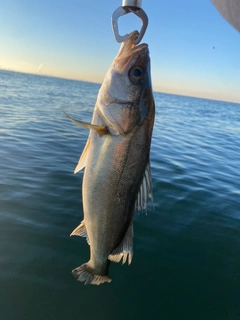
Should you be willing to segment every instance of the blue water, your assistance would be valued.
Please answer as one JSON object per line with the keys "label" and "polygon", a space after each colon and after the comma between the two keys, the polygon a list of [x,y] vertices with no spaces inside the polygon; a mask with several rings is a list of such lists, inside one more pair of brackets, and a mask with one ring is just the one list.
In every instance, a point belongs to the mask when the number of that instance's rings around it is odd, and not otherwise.
{"label": "blue water", "polygon": [[74,175],[73,171],[86,141],[88,132],[75,126],[62,115],[62,110],[84,121],[90,121],[99,86],[95,84],[47,77],[0,71],[0,269],[0,320],[38,320],[42,319],[71,320],[82,319],[87,320],[104,319],[127,320],[132,319],[149,320],[231,320],[240,319],[240,105],[231,103],[155,93],[156,117],[152,143],[151,158],[155,206],[155,210],[149,205],[148,214],[136,215],[134,225],[134,255],[132,265],[112,264],[110,268],[112,283],[99,286],[85,286],[72,276],[71,270],[89,259],[89,248],[84,238],[68,236],[82,219],[81,187],[82,173]]}

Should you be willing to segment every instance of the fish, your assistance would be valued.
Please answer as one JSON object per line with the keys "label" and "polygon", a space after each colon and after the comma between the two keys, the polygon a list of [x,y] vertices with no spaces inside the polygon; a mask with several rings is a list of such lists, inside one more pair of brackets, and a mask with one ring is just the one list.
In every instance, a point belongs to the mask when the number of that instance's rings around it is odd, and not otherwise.
{"label": "fish", "polygon": [[99,285],[103,283],[112,281],[109,275],[110,262],[131,263],[133,254],[133,217],[136,210],[146,210],[149,197],[153,202],[151,173],[149,159],[150,149],[155,113],[155,107],[151,81],[149,52],[147,44],[135,45],[133,42],[137,35],[137,31],[130,33],[126,41],[122,43],[119,52],[108,70],[98,94],[91,123],[84,123],[65,114],[69,119],[79,126],[90,130],[88,138],[84,149],[74,172],[76,173],[84,168],[82,188],[83,209],[84,215],[83,220],[77,228],[72,231],[71,236],[80,236],[85,237],[90,247],[90,260],[71,271],[77,280],[86,284]]}

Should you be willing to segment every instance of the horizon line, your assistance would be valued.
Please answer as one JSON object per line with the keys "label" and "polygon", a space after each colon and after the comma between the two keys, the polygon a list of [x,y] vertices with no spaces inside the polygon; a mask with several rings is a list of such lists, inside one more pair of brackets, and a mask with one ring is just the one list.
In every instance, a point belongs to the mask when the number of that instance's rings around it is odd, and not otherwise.
{"label": "horizon line", "polygon": [[[4,69],[0,68],[0,71],[10,72],[23,74],[30,75],[46,77],[60,79],[72,81],[76,81],[89,83],[101,85],[102,83],[103,82],[98,82],[81,79],[71,78],[61,76],[57,76],[46,74],[20,71],[8,69]],[[188,95],[184,94],[170,92],[155,90],[154,88],[153,92],[163,94],[175,95],[177,96],[193,98],[199,99],[210,100],[214,101],[231,103],[240,105],[240,100],[238,103],[237,101],[221,100],[214,98],[204,97],[200,96],[196,96],[189,94]]]}

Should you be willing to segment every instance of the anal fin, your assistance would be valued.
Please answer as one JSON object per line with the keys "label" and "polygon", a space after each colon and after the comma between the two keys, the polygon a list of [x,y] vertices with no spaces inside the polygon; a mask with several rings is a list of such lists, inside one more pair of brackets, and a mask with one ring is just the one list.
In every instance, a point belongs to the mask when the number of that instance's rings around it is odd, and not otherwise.
{"label": "anal fin", "polygon": [[85,225],[84,220],[83,220],[78,227],[74,229],[72,233],[71,232],[70,236],[78,236],[85,237],[87,242],[88,242],[89,246],[90,244],[87,233]]}
{"label": "anal fin", "polygon": [[120,262],[122,259],[122,264],[124,264],[128,259],[128,264],[131,264],[133,253],[133,223],[131,222],[125,235],[122,241],[118,247],[112,251],[112,252],[108,257],[109,260],[115,262]]}

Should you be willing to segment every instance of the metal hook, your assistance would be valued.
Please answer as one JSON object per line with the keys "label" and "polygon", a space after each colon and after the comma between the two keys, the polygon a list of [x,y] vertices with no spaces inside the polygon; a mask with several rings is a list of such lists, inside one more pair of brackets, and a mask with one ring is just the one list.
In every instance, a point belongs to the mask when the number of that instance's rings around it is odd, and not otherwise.
{"label": "metal hook", "polygon": [[142,0],[123,0],[122,5],[122,7],[131,7],[140,9],[141,8]]}
{"label": "metal hook", "polygon": [[115,10],[112,16],[112,26],[116,41],[120,43],[124,41],[128,38],[128,34],[121,36],[119,35],[118,24],[118,18],[122,16],[131,12],[138,16],[141,19],[142,23],[142,27],[140,31],[138,37],[132,42],[136,45],[141,41],[144,35],[148,25],[148,18],[145,12],[140,8],[141,4],[141,0],[123,0],[123,6]]}

